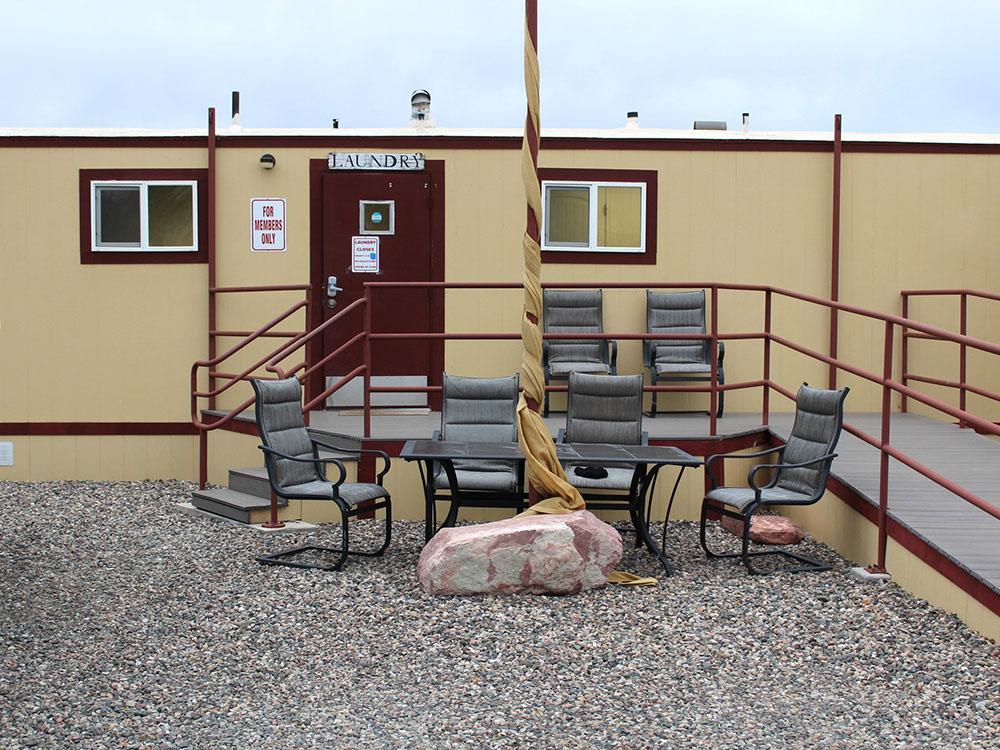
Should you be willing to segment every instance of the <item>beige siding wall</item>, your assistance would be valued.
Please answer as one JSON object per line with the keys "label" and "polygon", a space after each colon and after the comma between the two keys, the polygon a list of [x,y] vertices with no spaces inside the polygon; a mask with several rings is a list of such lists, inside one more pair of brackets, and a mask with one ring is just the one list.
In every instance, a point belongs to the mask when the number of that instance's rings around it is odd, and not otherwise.
{"label": "beige siding wall", "polygon": [[[80,168],[205,167],[204,148],[7,148],[0,180],[0,220],[4,229],[0,278],[1,422],[187,420],[189,364],[206,353],[206,265],[80,265],[78,175]],[[542,167],[657,170],[659,176],[656,266],[546,264],[542,280],[600,284],[607,282],[725,281],[773,284],[821,296],[828,295],[832,180],[831,155],[802,153],[552,150],[541,153]],[[841,298],[848,302],[889,312],[899,311],[899,288],[948,285],[999,288],[996,246],[1000,233],[1000,156],[844,154]],[[309,159],[326,157],[324,148],[222,148],[218,152],[217,227],[219,285],[305,283],[309,272]],[[425,149],[428,158],[446,161],[446,278],[453,281],[519,280],[520,238],[524,218],[517,151]],[[448,291],[445,326],[451,331],[518,331],[519,291]],[[449,342],[444,366],[451,372],[483,375],[515,371],[518,364],[518,342]],[[287,200],[287,252],[256,255],[249,250],[249,200],[255,197],[281,197]],[[219,302],[219,327],[247,330],[276,315],[300,297],[299,293],[227,295]],[[773,315],[774,331],[825,352],[829,313],[804,303],[776,298]],[[865,369],[881,370],[881,325],[841,315],[841,354]],[[763,299],[755,293],[721,292],[719,326],[722,331],[756,331],[762,327]],[[641,331],[645,327],[642,290],[606,292],[606,328],[612,331]],[[771,375],[790,389],[803,380],[825,383],[826,367],[775,346]],[[946,344],[914,342],[912,371],[952,378],[957,372],[956,352]],[[725,368],[730,382],[761,377],[762,347],[758,341],[729,342]],[[1000,305],[973,302],[969,333],[997,339]],[[929,300],[914,307],[920,317],[955,329],[958,308]],[[972,381],[1000,390],[995,358],[970,354]],[[877,409],[878,390],[848,375],[842,380],[855,386],[848,409]],[[728,409],[745,412],[760,408],[760,390],[728,393]],[[621,343],[620,372],[641,372],[640,343]],[[16,469],[0,469],[0,476],[20,476],[34,441],[19,438]],[[225,365],[231,371],[278,344],[270,339]],[[708,397],[673,395],[662,400],[677,408],[701,407]],[[166,458],[146,471],[153,475],[189,470]],[[264,150],[277,156],[276,169],[263,171],[257,161]],[[228,405],[247,397],[242,385],[222,399]],[[78,438],[99,451],[117,451],[96,438]],[[282,327],[300,328],[305,316],[300,313]],[[63,465],[52,476],[81,476]],[[29,476],[44,479],[49,469],[35,468]],[[45,458],[30,461],[36,468],[50,465]],[[773,408],[791,408],[777,396]],[[988,408],[974,396],[969,405]]]}
{"label": "beige siding wall", "polygon": [[[994,291],[1000,288],[1000,156],[981,155],[888,154],[848,154],[844,156],[841,276],[842,300],[856,305],[899,314],[901,289],[964,287]],[[843,315],[841,353],[846,359],[881,373],[882,326]],[[911,341],[910,372],[953,380],[958,380],[958,347],[951,343]],[[955,331],[959,330],[958,299],[920,299],[913,304],[911,317]],[[970,303],[969,334],[992,341],[1000,340],[1000,303],[974,302]],[[1000,361],[996,356],[969,353],[969,382],[1000,392]],[[876,389],[847,376],[845,382],[862,387],[851,397],[850,408],[878,409],[879,399]],[[998,404],[973,396],[968,405],[993,420],[1000,419]],[[955,392],[930,385],[917,385],[922,391],[958,406]],[[936,416],[941,414],[914,404],[913,409]],[[898,336],[895,372],[899,374],[899,340]]]}

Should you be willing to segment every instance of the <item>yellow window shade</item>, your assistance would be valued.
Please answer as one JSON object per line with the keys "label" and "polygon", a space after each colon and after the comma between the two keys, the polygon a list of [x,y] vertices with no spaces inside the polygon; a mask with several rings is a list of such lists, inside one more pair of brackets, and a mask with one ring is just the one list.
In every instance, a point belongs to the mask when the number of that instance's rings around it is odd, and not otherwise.
{"label": "yellow window shade", "polygon": [[602,187],[598,187],[597,226],[597,246],[602,247],[619,247],[636,248],[641,246],[642,198],[642,191],[640,187]]}
{"label": "yellow window shade", "polygon": [[549,186],[546,190],[546,244],[588,247],[589,243],[589,188],[572,186]]}

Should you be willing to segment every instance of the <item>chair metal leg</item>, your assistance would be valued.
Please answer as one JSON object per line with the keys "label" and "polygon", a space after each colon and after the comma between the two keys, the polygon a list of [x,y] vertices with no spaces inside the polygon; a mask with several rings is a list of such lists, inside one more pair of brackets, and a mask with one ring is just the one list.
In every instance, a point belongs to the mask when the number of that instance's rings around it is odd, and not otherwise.
{"label": "chair metal leg", "polygon": [[[725,391],[718,391],[717,412],[717,418],[723,417],[725,396]],[[725,385],[725,380],[724,371],[720,369],[718,372],[717,382],[721,385]]]}
{"label": "chair metal leg", "polygon": [[[649,414],[650,418],[655,418],[657,413],[657,400],[658,392],[654,391],[651,394],[651,408]],[[657,379],[655,369],[651,370],[651,386],[657,386]]]}
{"label": "chair metal leg", "polygon": [[[749,514],[745,515],[719,508],[712,508],[705,500],[702,505],[699,532],[699,541],[708,559],[740,559],[750,575],[768,575],[774,573],[820,572],[832,569],[832,565],[819,560],[783,549],[773,549],[754,551],[749,550],[749,538],[753,509]],[[740,552],[730,553],[715,552],[708,547],[706,536],[707,515],[710,509],[732,518],[742,521],[744,525]],[[794,560],[801,564],[770,570],[761,570],[753,564],[753,558],[778,555]]]}
{"label": "chair metal leg", "polygon": [[[346,507],[340,506],[342,520],[341,525],[342,544],[339,548],[315,545],[306,545],[273,553],[255,556],[257,561],[265,565],[278,565],[303,569],[317,569],[327,571],[340,571],[349,555],[372,557],[382,556],[390,544],[392,533],[391,497],[386,497],[383,501],[373,505],[372,510],[384,509],[386,513],[382,545],[375,551],[350,550],[349,517],[350,513]],[[336,562],[329,564],[300,562],[292,558],[306,552],[325,553],[338,555]]]}
{"label": "chair metal leg", "polygon": [[[258,555],[255,559],[263,565],[276,565],[304,569],[315,569],[327,571],[337,571],[342,567],[348,556],[349,533],[348,528],[348,518],[345,506],[339,506],[341,513],[342,546],[338,548],[314,545],[306,545],[268,554]],[[303,553],[309,552],[338,554],[339,556],[336,562],[332,564],[299,562],[293,558]]]}

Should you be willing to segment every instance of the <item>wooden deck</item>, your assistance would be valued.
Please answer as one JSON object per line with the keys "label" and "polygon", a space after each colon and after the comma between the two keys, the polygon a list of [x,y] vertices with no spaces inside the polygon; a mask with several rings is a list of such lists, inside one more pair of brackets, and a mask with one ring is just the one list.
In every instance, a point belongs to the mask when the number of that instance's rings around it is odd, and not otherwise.
{"label": "wooden deck", "polygon": [[[1000,522],[900,463],[891,460],[889,515],[993,590],[1000,594]],[[972,430],[918,415],[895,413],[891,419],[891,444],[931,469],[952,480],[1000,507],[1000,441],[979,435]],[[842,482],[873,505],[878,505],[879,451],[846,432],[842,435],[832,473]],[[372,432],[374,440],[399,440],[429,437],[440,425],[440,413],[433,412],[420,414],[373,415]],[[708,416],[703,414],[663,414],[643,420],[651,439],[694,439],[708,437]],[[311,426],[343,434],[362,435],[362,416],[324,412],[311,414]],[[718,422],[719,435],[734,435],[761,430],[760,414],[728,414]],[[848,414],[845,421],[875,437],[880,433],[880,415],[875,413]],[[772,414],[770,428],[780,437],[785,437],[791,429],[792,414]],[[565,414],[553,414],[546,420],[553,436],[565,423]]]}

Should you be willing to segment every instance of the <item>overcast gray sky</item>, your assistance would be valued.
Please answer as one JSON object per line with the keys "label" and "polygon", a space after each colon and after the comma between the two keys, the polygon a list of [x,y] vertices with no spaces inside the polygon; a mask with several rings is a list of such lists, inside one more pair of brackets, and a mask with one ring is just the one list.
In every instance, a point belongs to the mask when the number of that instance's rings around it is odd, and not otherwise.
{"label": "overcast gray sky", "polygon": [[[411,90],[428,88],[438,125],[460,127],[520,127],[524,111],[521,60],[523,4],[520,0],[197,0],[86,0],[7,0],[0,65],[5,74],[0,127],[203,127],[208,106],[218,107],[221,125],[228,121],[230,90],[242,91],[245,127],[326,127],[337,116],[343,127],[392,127],[406,124]],[[619,127],[627,110],[638,109],[643,126],[689,128],[693,119],[727,119],[734,128],[742,111],[750,111],[754,130],[829,130],[835,112],[843,112],[846,130],[874,132],[1000,132],[1000,52],[1000,3],[995,0],[839,0],[833,3],[816,0],[539,0],[543,127]]]}

